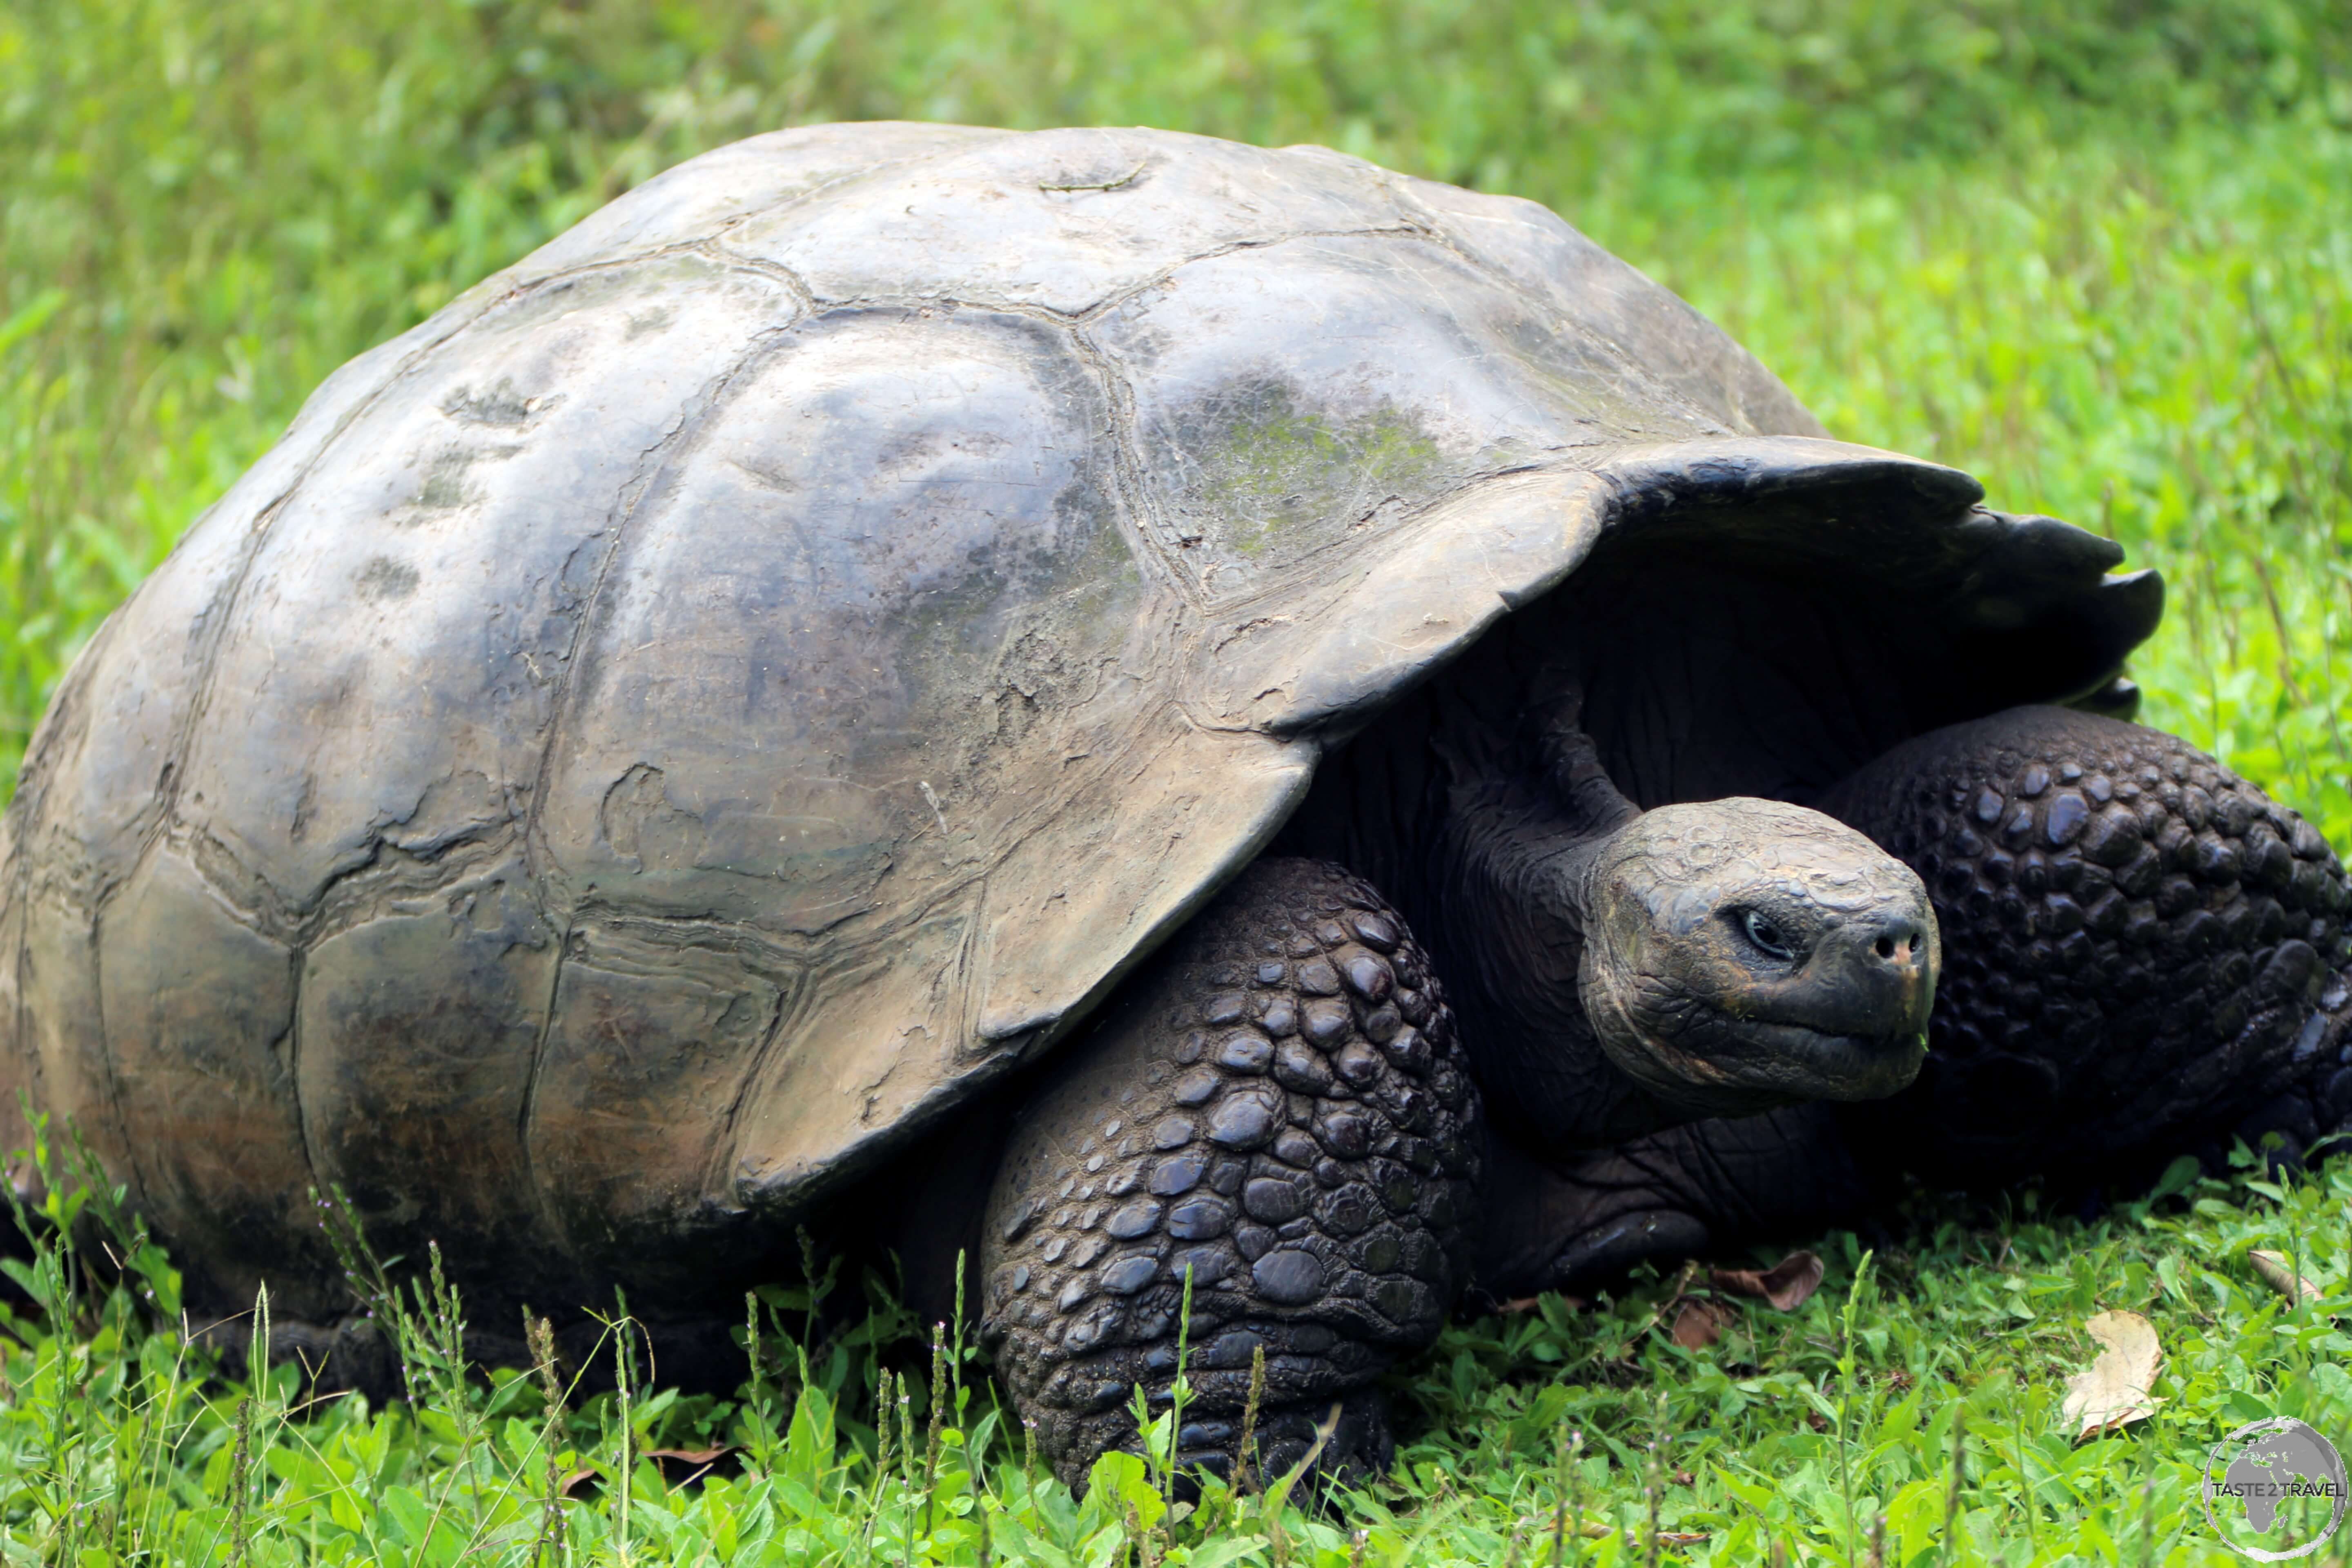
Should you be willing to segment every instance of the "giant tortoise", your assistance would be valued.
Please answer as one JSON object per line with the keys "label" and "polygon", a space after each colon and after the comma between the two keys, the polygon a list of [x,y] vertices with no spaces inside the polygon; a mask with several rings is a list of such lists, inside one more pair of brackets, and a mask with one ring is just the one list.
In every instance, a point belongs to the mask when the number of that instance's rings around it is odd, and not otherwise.
{"label": "giant tortoise", "polygon": [[333,376],[75,661],[35,740],[6,825],[0,1097],[73,1121],[216,1313],[269,1286],[278,1347],[358,1363],[364,1335],[312,1195],[341,1190],[385,1252],[439,1252],[483,1325],[626,1299],[682,1370],[739,1319],[745,1288],[793,1274],[803,1226],[901,1241],[919,1286],[962,1249],[998,1374],[1065,1474],[1131,1436],[1130,1390],[1166,1394],[1190,1289],[1193,1459],[1223,1462],[1254,1360],[1263,1355],[1270,1464],[1337,1408],[1328,1463],[1378,1464],[1387,1445],[1375,1374],[1429,1340],[1466,1285],[1515,1293],[1862,1205],[1908,1169],[1961,1182],[2159,1159],[2265,1117],[2307,1135],[2345,1109],[2346,879],[2312,828],[2179,741],[2134,725],[2122,661],[2158,620],[2160,583],[2072,525],[1986,510],[1978,483],[1946,467],[1834,441],[1771,374],[1695,311],[1537,205],[1409,178],[1312,146],[1272,151],[1166,132],[865,124],[761,135],[668,171]]}

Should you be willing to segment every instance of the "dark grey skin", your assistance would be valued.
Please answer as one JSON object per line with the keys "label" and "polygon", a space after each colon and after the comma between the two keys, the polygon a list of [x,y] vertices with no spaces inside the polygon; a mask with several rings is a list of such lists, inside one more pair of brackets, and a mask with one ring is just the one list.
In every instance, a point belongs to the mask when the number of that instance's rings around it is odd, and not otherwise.
{"label": "dark grey skin", "polygon": [[[1644,1257],[1672,1256],[1865,1217],[1908,1176],[1980,1193],[2042,1177],[2067,1202],[2140,1189],[2184,1152],[2218,1171],[2236,1141],[2261,1147],[2274,1134],[2290,1161],[2352,1120],[2352,882],[2310,825],[2170,734],[2092,714],[2033,706],[1936,731],[1896,748],[1836,787],[1822,802],[1921,871],[1934,900],[1947,954],[1925,1070],[1908,1089],[1861,1114],[1818,1103],[1746,1120],[1709,1120],[1580,1156],[1544,1171],[1542,1215],[1490,1237],[1492,1266],[1530,1283],[1573,1287]],[[1564,1251],[1548,1245],[1562,1230],[1579,1238]]]}
{"label": "dark grey skin", "polygon": [[[1081,1478],[1102,1448],[1132,1439],[1131,1388],[1169,1384],[1186,1275],[1192,1279],[1198,1404],[1181,1445],[1190,1462],[1230,1463],[1255,1351],[1266,1354],[1264,1463],[1294,1464],[1330,1408],[1342,1415],[1324,1461],[1344,1474],[1385,1463],[1390,1438],[1370,1382],[1388,1363],[1433,1339],[1489,1236],[1540,1227],[1540,1184],[1481,1177],[1699,1119],[1895,1092],[1918,1071],[1939,962],[1927,890],[1915,873],[1848,826],[1788,803],[1743,797],[1641,810],[1612,787],[1576,720],[1573,681],[1545,669],[1512,722],[1449,704],[1427,734],[1433,807],[1395,826],[1329,813],[1335,849],[1371,879],[1328,859],[1276,855],[1257,862],[1131,984],[1114,1010],[1025,1106],[990,1194],[981,1253],[988,1340],[1021,1412],[1066,1478]],[[1443,928],[1445,957],[1435,961],[1414,933]]]}
{"label": "dark grey skin", "polygon": [[[1754,798],[1640,809],[1612,785],[1557,672],[1539,672],[1514,734],[1454,683],[1427,705],[1416,812],[1360,776],[1321,792],[1276,846],[1321,857],[1263,858],[1192,924],[1025,1106],[995,1176],[982,1247],[987,1336],[1016,1405],[1064,1475],[1076,1480],[1103,1448],[1132,1441],[1132,1388],[1166,1393],[1186,1271],[1194,1288],[1188,1463],[1230,1464],[1255,1352],[1266,1356],[1262,1462],[1295,1464],[1336,1409],[1323,1464],[1345,1475],[1384,1465],[1390,1440],[1371,1380],[1391,1361],[1429,1342],[1464,1287],[1499,1296],[1592,1282],[1633,1263],[1869,1213],[1913,1170],[1982,1182],[2054,1168],[2036,1131],[2063,1115],[2083,1160],[2125,1160],[2212,1136],[2263,1082],[2308,1083],[2345,1032],[2344,875],[2311,830],[2169,736],[2090,713],[2033,707],[1950,728],[1894,750],[1823,797],[1876,841],[1819,811]],[[1940,963],[1938,916],[1960,940],[1934,1013],[1940,1056],[1921,1051]],[[2326,1126],[2352,1072],[2336,1073],[2304,1120]],[[1389,734],[1370,768],[1408,774]],[[1979,818],[1987,789],[2002,795],[1991,835]],[[2006,893],[2040,901],[2021,918]]]}

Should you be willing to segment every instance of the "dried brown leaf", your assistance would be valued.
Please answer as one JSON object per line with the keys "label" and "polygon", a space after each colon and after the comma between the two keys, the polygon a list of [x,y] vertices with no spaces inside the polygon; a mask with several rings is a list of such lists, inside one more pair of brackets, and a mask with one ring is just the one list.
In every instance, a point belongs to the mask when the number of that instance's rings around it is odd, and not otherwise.
{"label": "dried brown leaf", "polygon": [[1729,1295],[1765,1300],[1778,1310],[1790,1311],[1801,1306],[1813,1295],[1821,1284],[1824,1270],[1822,1260],[1809,1249],[1792,1253],[1769,1270],[1739,1269],[1712,1269],[1709,1279],[1716,1289]]}
{"label": "dried brown leaf", "polygon": [[642,1458],[657,1461],[672,1461],[690,1466],[706,1466],[734,1450],[734,1445],[719,1444],[704,1448],[692,1449],[657,1448],[642,1450]]}
{"label": "dried brown leaf", "polygon": [[1685,1298],[1681,1304],[1671,1331],[1671,1337],[1675,1344],[1688,1350],[1698,1350],[1716,1343],[1737,1318],[1736,1310],[1727,1304],[1698,1298]]}
{"label": "dried brown leaf", "polygon": [[2323,1297],[2322,1289],[2307,1276],[2298,1276],[2290,1258],[2274,1251],[2257,1249],[2250,1252],[2249,1257],[2252,1267],[2258,1277],[2276,1292],[2291,1300],[2315,1301]]}
{"label": "dried brown leaf", "polygon": [[[636,1451],[635,1458],[653,1462],[666,1481],[674,1486],[692,1483],[736,1451],[736,1446],[724,1444],[696,1449],[657,1448]],[[604,1479],[600,1471],[592,1468],[581,1468],[563,1477],[558,1485],[558,1495],[568,1499],[583,1495],[587,1490],[602,1489]]]}
{"label": "dried brown leaf", "polygon": [[[1637,1528],[1630,1528],[1620,1531],[1609,1525],[1596,1521],[1585,1521],[1576,1529],[1575,1533],[1587,1540],[1605,1540],[1613,1535],[1621,1535],[1627,1546],[1640,1550],[1646,1542],[1646,1532]],[[1706,1544],[1709,1537],[1703,1532],[1661,1530],[1656,1533],[1655,1540],[1662,1546]]]}
{"label": "dried brown leaf", "polygon": [[[1639,1547],[1645,1543],[1645,1532],[1638,1529],[1620,1529],[1606,1522],[1594,1520],[1580,1520],[1568,1525],[1567,1533],[1586,1540],[1599,1541],[1620,1535],[1629,1546]],[[1703,1532],[1660,1530],[1655,1539],[1662,1545],[1703,1545],[1709,1538]],[[1519,1521],[1517,1533],[1528,1533],[1539,1537],[1554,1530],[1556,1520],[1549,1514],[1528,1515]]]}
{"label": "dried brown leaf", "polygon": [[2104,1347],[2089,1368],[2069,1379],[2061,1416],[2074,1428],[2077,1443],[2152,1415],[2158,1402],[2151,1394],[2163,1357],[2152,1323],[2138,1313],[2119,1310],[2097,1313],[2085,1322],[2085,1331]]}

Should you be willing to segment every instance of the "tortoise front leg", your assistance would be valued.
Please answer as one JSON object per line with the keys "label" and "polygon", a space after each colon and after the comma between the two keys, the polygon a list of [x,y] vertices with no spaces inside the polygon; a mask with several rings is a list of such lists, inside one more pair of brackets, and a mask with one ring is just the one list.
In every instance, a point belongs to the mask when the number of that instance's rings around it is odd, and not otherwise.
{"label": "tortoise front leg", "polygon": [[1667,1266],[1759,1241],[1801,1241],[1861,1219],[1895,1190],[1900,1173],[1860,1159],[1842,1125],[1842,1113],[1873,1109],[1809,1102],[1751,1117],[1710,1119],[1673,1127],[1616,1146],[1543,1163],[1500,1142],[1492,1146],[1489,1208],[1475,1283],[1492,1298],[1509,1299],[1548,1290],[1588,1291],[1610,1284],[1638,1262]]}
{"label": "tortoise front leg", "polygon": [[1079,1483],[1102,1451],[1137,1444],[1130,1394],[1139,1384],[1155,1410],[1167,1408],[1178,1366],[1181,1307],[1190,1278],[1189,1386],[1179,1462],[1227,1473],[1240,1439],[1256,1353],[1265,1363],[1253,1465],[1270,1475],[1297,1463],[1335,1405],[1340,1418],[1319,1468],[1345,1477],[1386,1468],[1392,1448],[1373,1379],[1391,1362],[1432,1342],[1466,1275],[1482,1151],[1476,1097],[1433,974],[1401,920],[1366,883],[1324,862],[1276,858],[1256,863],[1150,963],[1020,1114],[987,1206],[983,1333],[1017,1408],[1064,1479]]}

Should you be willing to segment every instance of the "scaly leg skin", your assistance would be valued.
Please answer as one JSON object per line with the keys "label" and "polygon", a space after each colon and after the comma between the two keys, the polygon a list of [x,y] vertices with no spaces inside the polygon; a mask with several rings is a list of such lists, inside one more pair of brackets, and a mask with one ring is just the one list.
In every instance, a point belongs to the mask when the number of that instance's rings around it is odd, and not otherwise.
{"label": "scaly leg skin", "polygon": [[[314,1400],[356,1391],[380,1405],[403,1394],[403,1382],[398,1352],[386,1327],[366,1314],[354,1312],[323,1323],[271,1314],[265,1353],[269,1366],[298,1365],[302,1398]],[[220,1355],[224,1374],[235,1380],[249,1375],[248,1363],[255,1323],[251,1311],[212,1321],[192,1331],[191,1342]]]}
{"label": "scaly leg skin", "polygon": [[1639,1262],[1672,1263],[1761,1239],[1801,1239],[1859,1219],[1894,1189],[1895,1180],[1858,1162],[1830,1105],[1812,1101],[1751,1117],[1705,1120],[1546,1165],[1499,1143],[1491,1152],[1489,1216],[1475,1280],[1481,1290],[1497,1301],[1547,1290],[1587,1292],[1612,1282]]}
{"label": "scaly leg skin", "polygon": [[1467,1273],[1483,1148],[1475,1093],[1430,965],[1401,920],[1366,883],[1322,861],[1269,858],[1255,865],[1122,988],[1119,1001],[1022,1112],[989,1200],[982,1260],[986,1296],[982,1331],[1020,1413],[1065,1480],[1080,1484],[1102,1451],[1138,1444],[1130,1394],[1140,1384],[1156,1412],[1167,1407],[1178,1365],[1181,1309],[1188,1272],[1193,1297],[1180,1464],[1227,1475],[1240,1438],[1255,1351],[1263,1348],[1266,1377],[1250,1465],[1269,1479],[1298,1464],[1335,1405],[1340,1417],[1318,1468],[1345,1480],[1386,1468],[1393,1450],[1373,1380],[1387,1364],[1432,1342]]}
{"label": "scaly leg skin", "polygon": [[1980,1188],[2033,1174],[2141,1181],[2174,1157],[2271,1125],[2299,1142],[2335,1129],[2352,1108],[2352,949],[2344,922],[2352,888],[2330,849],[2308,824],[2185,742],[2160,731],[2066,709],[2025,708],[1923,735],[1871,763],[1819,803],[1916,868],[1928,886],[1942,933],[1945,963],[1922,1077],[1887,1107],[1843,1119],[1856,1140],[1929,1178]]}

